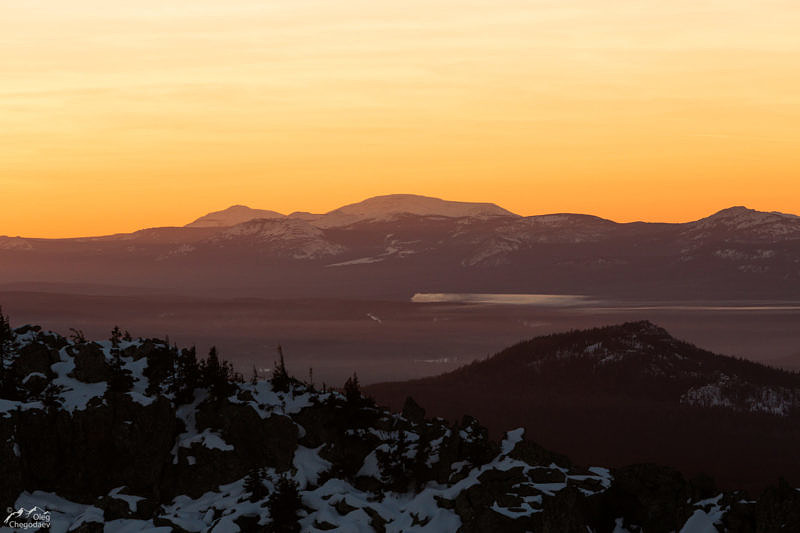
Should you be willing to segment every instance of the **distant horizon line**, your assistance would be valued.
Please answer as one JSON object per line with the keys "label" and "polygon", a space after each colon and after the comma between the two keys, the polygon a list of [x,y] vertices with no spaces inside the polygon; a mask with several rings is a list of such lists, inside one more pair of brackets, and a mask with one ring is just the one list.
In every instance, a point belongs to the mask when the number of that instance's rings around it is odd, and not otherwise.
{"label": "distant horizon line", "polygon": [[[373,200],[390,198],[395,197],[399,199],[417,199],[441,202],[447,205],[482,206],[490,206],[506,212],[511,216],[522,218],[530,218],[565,215],[594,217],[618,224],[633,224],[637,223],[654,224],[687,224],[706,219],[727,211],[740,210],[757,213],[778,215],[796,218],[800,218],[798,214],[776,211],[766,211],[750,208],[744,205],[734,205],[716,210],[703,217],[686,221],[634,220],[622,222],[613,219],[590,213],[572,212],[566,211],[541,213],[530,215],[521,215],[492,202],[449,200],[437,197],[410,193],[392,193],[381,195],[371,196],[359,201],[345,204],[323,213],[315,213],[308,211],[295,210],[287,214],[271,209],[254,208],[242,203],[236,203],[222,209],[208,212],[182,225],[158,225],[141,227],[134,230],[61,237],[46,237],[0,234],[0,238],[39,239],[46,240],[75,239],[87,239],[132,234],[140,231],[171,228],[180,229],[187,228],[198,221],[211,215],[218,214],[237,208],[243,208],[253,211],[262,211],[274,213],[279,217],[256,217],[232,224],[233,226],[253,220],[273,218],[277,219],[290,218],[299,218],[292,215],[305,215],[317,217],[325,217],[345,208],[359,205]],[[504,216],[502,213],[491,216]],[[392,213],[391,209],[387,210],[387,214]],[[440,213],[438,216],[448,216]],[[399,214],[404,211],[395,211]],[[433,214],[428,216],[437,216]]]}

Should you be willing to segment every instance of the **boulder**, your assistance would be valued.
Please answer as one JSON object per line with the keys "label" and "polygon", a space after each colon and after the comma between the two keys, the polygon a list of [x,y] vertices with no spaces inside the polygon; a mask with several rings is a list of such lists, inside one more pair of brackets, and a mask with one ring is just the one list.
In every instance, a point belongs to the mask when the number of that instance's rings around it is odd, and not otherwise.
{"label": "boulder", "polygon": [[55,373],[51,370],[51,365],[60,360],[58,351],[53,349],[44,343],[36,342],[24,345],[18,351],[19,355],[15,360],[12,369],[15,378],[21,381],[25,379],[30,373],[38,373],[51,378],[55,377]]}
{"label": "boulder", "polygon": [[97,343],[84,343],[75,345],[73,348],[75,368],[72,375],[79,380],[88,383],[92,383],[110,380],[113,373],[111,368],[106,361],[102,348]]}
{"label": "boulder", "polygon": [[415,423],[420,423],[424,422],[426,410],[417,404],[412,397],[408,396],[405,401],[402,411],[402,415],[407,419]]}

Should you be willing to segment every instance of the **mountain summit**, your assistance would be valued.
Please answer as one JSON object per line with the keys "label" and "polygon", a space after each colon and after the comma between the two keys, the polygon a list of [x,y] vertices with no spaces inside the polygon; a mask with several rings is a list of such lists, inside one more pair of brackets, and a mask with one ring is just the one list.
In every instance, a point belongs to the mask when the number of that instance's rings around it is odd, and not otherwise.
{"label": "mountain summit", "polygon": [[777,212],[764,212],[755,210],[742,206],[734,206],[720,211],[710,216],[695,222],[687,224],[694,230],[707,231],[718,231],[735,232],[739,238],[744,236],[770,240],[800,237],[800,219],[795,215]]}
{"label": "mountain summit", "polygon": [[398,215],[407,214],[422,216],[439,216],[451,218],[468,217],[482,218],[499,216],[514,217],[519,216],[492,203],[480,203],[449,201],[436,198],[410,194],[393,194],[373,197],[360,202],[344,206],[328,213],[318,221],[319,225],[328,227],[345,225],[364,220],[385,220],[393,218]]}
{"label": "mountain summit", "polygon": [[229,227],[256,219],[285,218],[285,215],[274,211],[268,210],[253,209],[243,205],[235,205],[223,210],[209,213],[199,218],[193,222],[185,225],[185,227]]}

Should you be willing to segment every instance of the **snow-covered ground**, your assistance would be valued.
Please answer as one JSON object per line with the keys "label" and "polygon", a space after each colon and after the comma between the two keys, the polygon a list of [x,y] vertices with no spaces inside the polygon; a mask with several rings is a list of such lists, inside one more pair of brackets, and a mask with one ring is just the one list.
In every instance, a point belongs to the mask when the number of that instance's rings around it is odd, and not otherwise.
{"label": "snow-covered ground", "polygon": [[[269,381],[236,382],[229,395],[214,399],[210,389],[196,388],[184,403],[179,403],[169,375],[156,381],[147,365],[151,351],[171,349],[165,342],[144,339],[89,342],[77,339],[70,341],[50,332],[27,328],[6,345],[12,355],[3,361],[4,370],[14,369],[24,353],[45,353],[41,347],[58,346],[57,360],[21,378],[22,387],[48,381],[50,393],[19,392],[26,398],[0,400],[0,424],[14,423],[28,412],[57,408],[67,416],[115,405],[121,395],[140,412],[168,400],[178,423],[167,467],[186,473],[239,454],[238,443],[224,425],[209,427],[198,414],[219,408],[242,409],[253,415],[254,424],[279,420],[293,428],[286,439],[291,458],[285,468],[259,467],[265,496],[256,498],[248,486],[250,475],[213,484],[203,494],[179,494],[154,506],[153,496],[115,483],[93,500],[68,499],[61,494],[40,490],[20,491],[12,505],[13,509],[39,507],[51,513],[51,532],[68,532],[87,524],[102,524],[103,532],[168,532],[175,526],[191,532],[246,532],[244,524],[268,525],[271,521],[269,499],[280,479],[286,476],[296,482],[302,502],[299,518],[302,531],[383,532],[455,532],[466,525],[463,506],[476,494],[489,499],[471,512],[487,513],[498,520],[532,520],[548,512],[549,503],[572,491],[584,498],[600,497],[614,484],[614,472],[602,467],[582,468],[545,459],[528,462],[531,451],[523,429],[510,430],[499,444],[491,444],[477,422],[468,418],[452,427],[440,419],[420,420],[379,409],[367,402],[353,407],[340,392],[320,391],[296,381],[278,391]],[[356,446],[366,446],[353,474],[345,474],[336,457],[351,450],[331,450],[331,443],[319,440],[333,422],[316,418],[338,410],[356,418],[366,415],[372,425],[350,426],[340,434]],[[680,533],[715,533],[730,509],[730,497],[723,495],[693,503]],[[439,472],[414,485],[396,485],[389,461],[409,462],[428,472]],[[721,385],[709,385],[690,392],[689,399],[725,407]],[[91,372],[102,373],[116,364],[129,378],[125,389],[111,393],[113,379],[100,380]],[[602,361],[609,356],[603,343],[594,343],[562,356],[595,358]],[[764,393],[753,408],[775,412],[781,397]],[[6,439],[15,462],[28,453],[12,433]],[[636,530],[621,516],[614,530],[620,533]],[[630,350],[642,350],[646,341],[633,341]],[[109,514],[109,502],[118,502],[116,514]],[[304,438],[316,431],[316,445]],[[25,365],[37,361],[26,354]]]}

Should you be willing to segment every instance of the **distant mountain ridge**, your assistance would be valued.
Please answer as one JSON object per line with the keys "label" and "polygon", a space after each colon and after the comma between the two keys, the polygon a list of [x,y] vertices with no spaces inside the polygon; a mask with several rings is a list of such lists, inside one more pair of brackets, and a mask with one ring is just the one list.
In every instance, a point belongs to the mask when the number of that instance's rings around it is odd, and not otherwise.
{"label": "distant mountain ridge", "polygon": [[[183,227],[227,227],[257,219],[302,219],[320,227],[333,227],[344,226],[365,220],[380,221],[390,220],[400,215],[437,216],[453,218],[468,217],[508,217],[546,220],[561,217],[589,217],[614,223],[600,217],[570,213],[556,213],[524,217],[491,203],[450,201],[432,197],[410,194],[392,194],[373,197],[320,214],[305,212],[296,212],[286,215],[271,210],[255,209],[242,205],[235,205],[223,210],[209,213]],[[703,227],[723,225],[742,229],[788,221],[789,225],[800,216],[776,211],[768,212],[757,211],[743,206],[732,206],[693,222],[671,224],[693,224]]]}
{"label": "distant mountain ridge", "polygon": [[243,205],[235,205],[223,210],[210,213],[183,227],[227,227],[258,219],[298,219],[307,221],[316,226],[323,227],[333,227],[344,226],[366,220],[389,220],[399,215],[440,216],[455,218],[461,217],[520,216],[490,203],[481,203],[446,201],[436,198],[410,194],[393,194],[369,198],[360,202],[346,205],[324,214],[317,214],[306,212],[294,212],[287,216],[274,211],[249,208]]}
{"label": "distant mountain ridge", "polygon": [[[505,217],[516,220],[518,224],[534,228],[562,229],[569,226],[595,227],[599,228],[652,226],[682,228],[686,234],[717,228],[723,228],[782,238],[800,236],[800,216],[776,211],[764,212],[738,206],[723,209],[707,217],[690,222],[680,223],[635,222],[620,223],[592,215],[571,213],[555,213],[523,217],[491,203],[450,201],[437,198],[411,194],[391,194],[369,198],[360,202],[346,205],[323,214],[297,211],[287,215],[272,210],[256,209],[243,205],[234,205],[225,209],[206,214],[187,224],[182,228],[199,228],[219,230],[262,219],[281,221],[301,220],[322,229],[343,227],[362,222],[390,222],[402,217],[440,217],[456,219],[462,218],[490,220]],[[102,237],[58,239],[43,239],[0,236],[0,249],[28,249],[30,241],[72,241],[80,239],[121,239],[144,233],[153,234],[181,228],[145,228],[131,234],[118,234]]]}
{"label": "distant mountain ridge", "polygon": [[10,282],[38,281],[177,288],[181,290],[221,290],[278,297],[341,296],[408,298],[419,292],[503,292],[549,294],[584,294],[607,297],[750,299],[800,299],[800,217],[733,207],[691,223],[620,223],[594,216],[564,213],[522,217],[489,203],[452,202],[414,195],[386,195],[345,206],[325,214],[296,212],[289,215],[237,206],[207,215],[181,228],[149,228],[129,234],[73,239],[39,239],[0,237],[0,278]]}

